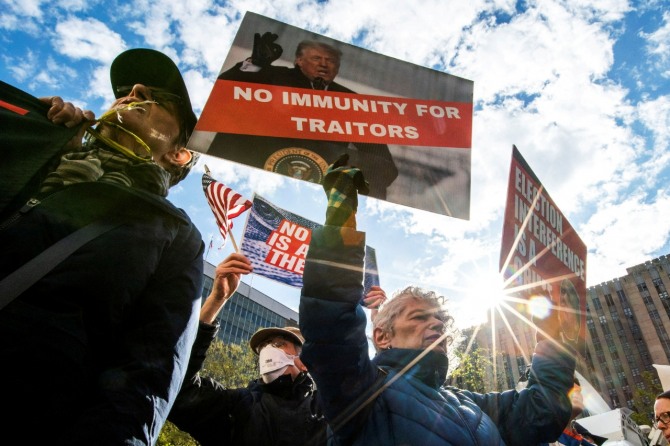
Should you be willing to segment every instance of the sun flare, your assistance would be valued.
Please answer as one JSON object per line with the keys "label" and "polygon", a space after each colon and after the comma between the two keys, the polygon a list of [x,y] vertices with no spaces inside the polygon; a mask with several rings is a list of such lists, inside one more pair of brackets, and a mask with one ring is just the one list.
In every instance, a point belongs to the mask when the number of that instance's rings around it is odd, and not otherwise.
{"label": "sun flare", "polygon": [[503,301],[508,300],[508,295],[505,290],[503,277],[498,272],[481,276],[471,282],[467,292],[467,303],[468,311],[473,319],[477,320],[480,323],[485,323],[489,317],[490,311],[500,306]]}
{"label": "sun flare", "polygon": [[551,310],[552,306],[551,301],[544,296],[540,295],[535,296],[530,296],[528,304],[529,310],[531,315],[536,318],[545,319],[549,314]]}

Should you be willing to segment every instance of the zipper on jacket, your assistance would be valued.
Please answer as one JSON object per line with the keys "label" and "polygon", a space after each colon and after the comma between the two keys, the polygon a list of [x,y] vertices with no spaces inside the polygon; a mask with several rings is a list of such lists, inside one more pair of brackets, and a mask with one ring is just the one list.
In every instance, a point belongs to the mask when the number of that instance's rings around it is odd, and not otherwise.
{"label": "zipper on jacket", "polygon": [[40,200],[35,198],[31,198],[17,211],[0,224],[0,231],[3,231],[14,223],[23,215],[29,212],[36,206],[40,204]]}

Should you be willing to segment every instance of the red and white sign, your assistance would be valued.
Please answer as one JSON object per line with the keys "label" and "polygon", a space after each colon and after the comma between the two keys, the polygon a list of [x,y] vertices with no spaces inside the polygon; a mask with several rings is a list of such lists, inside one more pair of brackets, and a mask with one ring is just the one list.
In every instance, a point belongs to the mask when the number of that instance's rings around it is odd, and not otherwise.
{"label": "red and white sign", "polygon": [[197,126],[197,130],[226,133],[336,141],[437,147],[470,148],[472,128],[472,103],[446,102],[310,90],[282,86],[221,80],[217,80]]}
{"label": "red and white sign", "polygon": [[517,149],[513,146],[513,154],[511,162],[501,250],[500,265],[504,278],[511,281],[507,288],[515,294],[526,298],[538,291],[550,297],[554,305],[562,307],[559,316],[564,340],[584,342],[586,323],[586,263],[587,249],[584,243],[535,175]]}

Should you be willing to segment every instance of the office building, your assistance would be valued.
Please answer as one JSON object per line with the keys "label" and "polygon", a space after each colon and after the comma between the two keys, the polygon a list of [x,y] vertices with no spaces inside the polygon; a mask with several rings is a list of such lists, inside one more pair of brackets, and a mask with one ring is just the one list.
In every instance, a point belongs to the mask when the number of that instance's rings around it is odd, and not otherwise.
{"label": "office building", "polygon": [[[586,298],[586,331],[585,356],[577,364],[577,371],[590,382],[611,408],[625,408],[634,410],[633,397],[636,389],[645,389],[646,385],[641,374],[646,371],[651,373],[656,381],[657,374],[653,364],[670,365],[670,298],[668,294],[670,287],[670,256],[666,255],[626,269],[627,275],[588,288]],[[499,390],[514,387],[529,361],[535,342],[535,331],[509,310],[504,310],[502,315],[498,314],[493,322],[481,327],[477,336],[478,344],[496,354],[495,367],[490,374],[491,382],[495,382]],[[518,311],[525,314],[524,310],[519,306]]]}
{"label": "office building", "polygon": [[597,378],[593,384],[605,400],[613,407],[626,407],[634,410],[633,397],[635,390],[646,388],[640,373],[647,371],[657,376],[654,364],[670,364],[670,299],[667,291],[670,287],[670,256],[666,255],[626,269],[628,275],[590,287],[587,291],[587,339],[588,365]]}
{"label": "office building", "polygon": [[[282,327],[287,326],[298,326],[298,313],[289,308],[245,283],[241,282],[237,290],[225,305],[218,317],[221,326],[218,336],[224,343],[246,344],[254,332],[260,328],[274,326]],[[202,300],[212,291],[215,266],[205,261],[204,273],[205,273]]]}

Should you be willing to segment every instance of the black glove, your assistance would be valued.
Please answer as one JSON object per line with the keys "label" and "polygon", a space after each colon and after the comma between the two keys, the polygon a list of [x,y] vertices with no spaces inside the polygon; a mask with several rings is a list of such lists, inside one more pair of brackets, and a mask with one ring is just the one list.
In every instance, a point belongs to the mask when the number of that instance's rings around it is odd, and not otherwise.
{"label": "black glove", "polygon": [[322,184],[328,200],[328,204],[326,216],[326,225],[342,226],[357,212],[358,200],[358,193],[369,194],[369,185],[359,168],[351,166],[347,166],[349,155],[343,153],[337,161],[328,167]]}
{"label": "black glove", "polygon": [[280,57],[283,52],[282,47],[278,44],[274,43],[278,36],[277,34],[266,32],[262,36],[258,33],[255,33],[251,60],[254,65],[265,67],[269,65]]}

